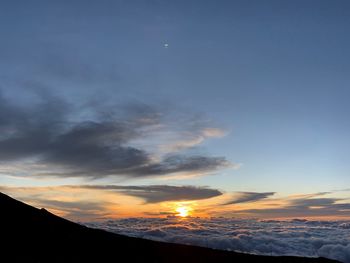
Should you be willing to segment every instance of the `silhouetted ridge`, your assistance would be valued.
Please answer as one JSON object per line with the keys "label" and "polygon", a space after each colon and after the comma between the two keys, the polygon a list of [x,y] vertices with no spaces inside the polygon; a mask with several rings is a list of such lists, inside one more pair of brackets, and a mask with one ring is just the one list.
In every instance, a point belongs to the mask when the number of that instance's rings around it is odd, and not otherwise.
{"label": "silhouetted ridge", "polygon": [[191,246],[158,242],[119,235],[100,230],[85,227],[54,215],[45,209],[38,209],[25,204],[0,193],[0,212],[1,244],[0,262],[21,262],[26,263],[37,262],[172,262],[176,263],[193,262],[287,262],[293,263],[332,262],[336,261],[320,258],[280,257],[258,256]]}

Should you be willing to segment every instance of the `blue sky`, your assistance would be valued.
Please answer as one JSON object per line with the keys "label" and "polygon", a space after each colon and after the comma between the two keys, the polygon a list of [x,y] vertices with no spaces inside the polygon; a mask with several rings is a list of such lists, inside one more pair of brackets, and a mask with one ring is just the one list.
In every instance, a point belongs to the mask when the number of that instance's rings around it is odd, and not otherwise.
{"label": "blue sky", "polygon": [[[172,133],[178,136],[209,128],[219,129],[223,133],[218,136],[204,136],[203,141],[186,148],[186,153],[223,157],[233,164],[240,164],[239,168],[214,169],[209,175],[183,179],[167,179],[166,184],[207,186],[227,191],[277,192],[282,195],[331,191],[342,188],[350,183],[349,174],[349,95],[350,43],[349,20],[350,4],[345,1],[111,1],[4,1],[0,11],[0,31],[2,38],[0,45],[0,75],[2,92],[8,101],[29,107],[47,96],[58,97],[73,106],[71,119],[78,121],[92,115],[90,105],[105,109],[119,105],[150,105],[167,120],[162,136]],[[50,180],[31,181],[29,174],[25,180],[4,176],[0,180],[1,184],[14,186],[80,183],[79,178],[65,178],[57,182]],[[157,137],[140,136],[137,143],[155,148]],[[132,184],[160,184],[154,177],[132,179]],[[116,178],[101,178],[102,183],[130,183]],[[201,128],[191,129],[192,120],[199,120]]]}

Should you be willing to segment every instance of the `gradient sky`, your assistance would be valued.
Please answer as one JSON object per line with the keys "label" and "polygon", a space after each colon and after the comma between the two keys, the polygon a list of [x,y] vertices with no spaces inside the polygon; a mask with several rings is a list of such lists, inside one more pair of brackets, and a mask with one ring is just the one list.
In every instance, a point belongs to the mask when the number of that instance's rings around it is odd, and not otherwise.
{"label": "gradient sky", "polygon": [[349,216],[350,154],[349,90],[350,78],[350,2],[343,0],[313,1],[205,1],[155,1],[2,1],[0,9],[0,78],[1,82],[0,113],[0,183],[3,191],[39,206],[44,206],[72,218],[134,216],[171,214],[180,206],[188,206],[195,215],[235,215],[265,217]]}

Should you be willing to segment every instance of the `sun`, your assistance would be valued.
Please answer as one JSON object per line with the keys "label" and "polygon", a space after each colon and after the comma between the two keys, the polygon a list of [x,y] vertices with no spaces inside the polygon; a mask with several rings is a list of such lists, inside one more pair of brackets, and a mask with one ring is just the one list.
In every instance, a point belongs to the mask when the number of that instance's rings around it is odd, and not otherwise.
{"label": "sun", "polygon": [[175,209],[177,210],[174,211],[178,212],[177,216],[184,217],[185,217],[189,216],[191,209],[191,208],[183,206],[181,206]]}

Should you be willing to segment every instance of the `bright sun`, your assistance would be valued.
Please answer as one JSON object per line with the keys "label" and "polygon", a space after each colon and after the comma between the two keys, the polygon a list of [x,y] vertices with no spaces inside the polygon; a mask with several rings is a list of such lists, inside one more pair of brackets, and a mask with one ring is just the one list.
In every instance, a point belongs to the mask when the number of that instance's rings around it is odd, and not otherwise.
{"label": "bright sun", "polygon": [[189,207],[181,206],[177,208],[176,211],[177,212],[178,212],[177,216],[183,217],[187,217],[188,216],[191,209]]}

